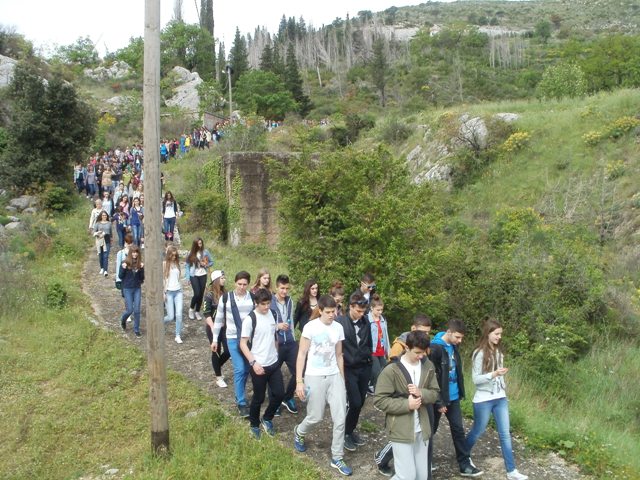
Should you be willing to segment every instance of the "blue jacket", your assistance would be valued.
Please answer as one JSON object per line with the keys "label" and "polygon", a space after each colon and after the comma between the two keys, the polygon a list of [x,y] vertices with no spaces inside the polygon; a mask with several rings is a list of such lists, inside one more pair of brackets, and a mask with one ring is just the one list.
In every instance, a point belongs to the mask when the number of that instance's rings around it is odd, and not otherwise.
{"label": "blue jacket", "polygon": [[457,346],[448,345],[441,339],[446,332],[439,332],[431,342],[429,358],[434,365],[436,372],[436,376],[440,389],[440,397],[435,406],[437,409],[443,406],[447,406],[451,403],[449,378],[450,358],[448,350],[452,349],[456,368],[455,367],[459,399],[462,400],[465,396],[463,372],[462,363]]}
{"label": "blue jacket", "polygon": [[271,302],[271,310],[277,313],[276,317],[277,323],[281,323],[285,322],[289,324],[289,329],[285,331],[283,330],[277,330],[276,333],[279,345],[286,343],[295,342],[293,318],[293,304],[290,296],[285,297],[285,302],[286,318],[282,318],[282,314],[275,295],[273,295]]}
{"label": "blue jacket", "polygon": [[[188,256],[187,261],[185,265],[185,277],[188,281],[190,277],[195,276],[196,265],[194,263],[193,265],[188,262]],[[206,259],[207,266],[206,267],[207,269],[212,267],[214,265],[214,261],[212,255],[206,248],[203,253],[203,258]]]}
{"label": "blue jacket", "polygon": [[134,289],[141,288],[141,286],[144,281],[144,267],[143,267],[136,271],[134,271],[128,268],[123,268],[121,267],[118,273],[119,278],[122,282],[122,289]]}
{"label": "blue jacket", "polygon": [[[382,331],[382,344],[384,348],[386,358],[389,356],[389,337],[386,319],[382,315],[381,318],[380,324]],[[371,333],[372,341],[372,353],[375,352],[378,341],[378,329],[372,314],[370,311],[367,315],[367,318],[370,324]]]}

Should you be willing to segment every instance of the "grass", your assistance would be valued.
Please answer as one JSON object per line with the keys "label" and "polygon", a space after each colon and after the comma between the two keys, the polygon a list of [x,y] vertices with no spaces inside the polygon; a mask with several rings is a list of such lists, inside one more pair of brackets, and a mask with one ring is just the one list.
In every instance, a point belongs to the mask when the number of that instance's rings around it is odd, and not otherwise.
{"label": "grass", "polygon": [[[0,294],[0,427],[4,439],[0,444],[0,478],[20,479],[43,478],[93,478],[113,467],[128,478],[144,479],[195,478],[321,478],[323,473],[313,464],[293,455],[291,450],[268,438],[256,442],[250,439],[246,423],[226,415],[221,407],[183,377],[173,372],[168,375],[170,431],[172,455],[167,460],[150,455],[148,379],[144,354],[112,332],[96,327],[88,320],[92,313],[88,299],[82,294],[79,274],[89,242],[85,233],[86,205],[49,224],[49,238],[44,241],[40,230],[29,230],[20,241],[37,252],[35,260],[3,255],[4,274]],[[45,287],[53,279],[65,286],[69,301],[65,309],[54,309],[45,304]],[[46,221],[40,217],[31,227]]]}

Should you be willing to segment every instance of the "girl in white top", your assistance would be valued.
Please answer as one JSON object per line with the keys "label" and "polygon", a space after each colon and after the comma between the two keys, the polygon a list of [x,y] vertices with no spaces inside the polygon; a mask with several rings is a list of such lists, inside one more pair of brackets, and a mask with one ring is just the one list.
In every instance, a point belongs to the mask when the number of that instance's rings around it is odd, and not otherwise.
{"label": "girl in white top", "polygon": [[166,315],[163,322],[170,322],[175,318],[176,322],[175,333],[175,342],[179,344],[183,343],[181,337],[182,321],[183,299],[183,293],[182,286],[180,282],[180,273],[179,254],[176,246],[168,246],[163,264],[163,274],[164,296],[167,315]]}
{"label": "girl in white top", "polygon": [[527,480],[528,476],[521,474],[516,468],[513,452],[510,430],[508,404],[506,394],[506,386],[504,377],[508,371],[504,366],[504,357],[500,344],[503,331],[501,324],[493,319],[488,319],[484,325],[482,335],[472,357],[473,362],[472,373],[473,382],[477,388],[473,400],[474,420],[472,428],[466,438],[467,445],[469,452],[480,437],[485,431],[491,415],[493,415],[499,435],[502,454],[509,480]]}

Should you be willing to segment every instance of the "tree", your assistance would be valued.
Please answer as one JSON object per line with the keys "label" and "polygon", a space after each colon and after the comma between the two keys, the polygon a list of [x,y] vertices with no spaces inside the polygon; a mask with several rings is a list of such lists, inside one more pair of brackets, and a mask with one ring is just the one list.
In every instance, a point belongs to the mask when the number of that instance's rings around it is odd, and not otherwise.
{"label": "tree", "polygon": [[370,70],[373,81],[380,94],[381,105],[384,107],[386,103],[385,89],[389,72],[389,67],[385,50],[385,45],[383,39],[379,38],[375,42],[373,46],[373,58],[370,64]]}
{"label": "tree", "polygon": [[296,103],[291,94],[286,88],[284,84],[274,73],[255,70],[246,73],[239,79],[235,89],[234,100],[247,112],[255,113],[269,120],[282,120],[288,112],[296,110]]}
{"label": "tree", "polygon": [[285,83],[286,87],[292,95],[297,104],[297,111],[303,117],[307,115],[312,106],[311,102],[308,96],[304,94],[303,87],[303,82],[299,72],[293,44],[290,43],[287,50],[287,56],[285,72]]}
{"label": "tree", "polygon": [[98,63],[99,59],[98,53],[92,40],[88,37],[79,37],[75,43],[58,47],[54,57],[58,59],[63,63],[79,65],[83,67],[93,67]]}
{"label": "tree", "polygon": [[260,69],[264,71],[273,71],[273,50],[270,44],[266,44],[262,52],[260,60]]}
{"label": "tree", "polygon": [[566,97],[572,98],[586,95],[587,89],[587,84],[583,70],[577,64],[571,63],[560,63],[555,65],[548,67],[543,74],[542,79],[538,85],[537,90],[538,97],[542,99],[558,99]]}
{"label": "tree", "polygon": [[201,0],[200,19],[200,26],[209,32],[212,37],[214,37],[214,23],[213,4],[213,0]]}
{"label": "tree", "polygon": [[131,37],[128,45],[116,51],[113,55],[115,59],[126,62],[132,69],[140,74],[142,73],[144,53],[144,41],[142,37]]}
{"label": "tree", "polygon": [[195,24],[187,24],[173,20],[166,26],[161,35],[161,62],[163,69],[168,70],[179,64],[191,71],[197,71],[203,79],[208,80],[213,77],[215,63],[213,38],[208,31]]}
{"label": "tree", "polygon": [[223,73],[223,69],[226,65],[226,59],[225,44],[222,42],[220,42],[218,50],[217,60],[217,64],[218,68],[216,68],[216,78],[220,84],[224,87],[226,86],[227,76],[221,74]]}
{"label": "tree", "polygon": [[540,38],[542,42],[546,44],[551,35],[552,26],[550,22],[546,20],[540,20],[535,26],[534,32],[536,36]]}
{"label": "tree", "polygon": [[239,28],[236,28],[235,38],[229,56],[229,61],[233,69],[232,77],[232,86],[234,86],[240,77],[249,70],[248,54],[246,40],[240,33]]}
{"label": "tree", "polygon": [[46,84],[35,67],[20,62],[16,68],[9,89],[11,102],[8,144],[0,156],[0,183],[6,188],[25,189],[30,186],[41,186],[47,181],[68,182],[74,162],[81,160],[95,134],[96,118],[90,106],[79,99],[74,87],[59,76],[54,76]]}

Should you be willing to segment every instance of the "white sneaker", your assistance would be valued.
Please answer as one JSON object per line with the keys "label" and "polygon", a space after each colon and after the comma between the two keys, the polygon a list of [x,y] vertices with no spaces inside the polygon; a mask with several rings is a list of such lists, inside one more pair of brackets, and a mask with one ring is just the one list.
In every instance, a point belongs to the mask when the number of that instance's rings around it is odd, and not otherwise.
{"label": "white sneaker", "polygon": [[180,336],[176,336],[175,338],[175,342],[178,344],[182,344],[183,342]]}
{"label": "white sneaker", "polygon": [[195,313],[193,309],[191,308],[190,307],[188,314],[188,318],[192,320],[196,319],[195,318]]}
{"label": "white sneaker", "polygon": [[133,318],[133,315],[130,315],[127,319],[127,323],[131,323]]}
{"label": "white sneaker", "polygon": [[100,272],[99,274],[102,275],[104,274],[104,268],[103,270],[101,267]]}
{"label": "white sneaker", "polygon": [[508,472],[507,475],[507,479],[510,480],[528,480],[529,476],[520,473],[516,468],[512,472]]}
{"label": "white sneaker", "polygon": [[108,273],[105,269],[104,274],[104,276],[107,277],[108,275]]}
{"label": "white sneaker", "polygon": [[202,320],[203,318],[200,312],[195,312],[195,316],[197,320]]}
{"label": "white sneaker", "polygon": [[223,388],[227,388],[227,385],[223,377],[221,375],[220,377],[216,377],[216,383],[218,387]]}

